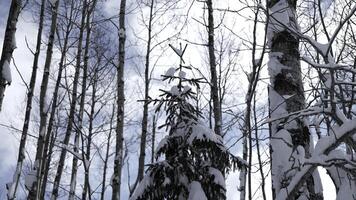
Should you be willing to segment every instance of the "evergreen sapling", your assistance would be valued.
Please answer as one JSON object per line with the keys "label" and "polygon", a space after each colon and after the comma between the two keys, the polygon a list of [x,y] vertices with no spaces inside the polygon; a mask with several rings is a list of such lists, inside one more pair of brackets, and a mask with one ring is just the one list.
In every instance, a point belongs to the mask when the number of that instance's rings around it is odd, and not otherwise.
{"label": "evergreen sapling", "polygon": [[165,127],[169,134],[160,142],[156,150],[156,162],[149,166],[143,179],[139,184],[129,200],[159,200],[163,199],[176,200],[207,200],[226,199],[225,179],[224,174],[232,170],[246,166],[245,162],[241,159],[232,155],[223,144],[223,139],[212,130],[205,126],[202,121],[202,113],[191,102],[196,100],[196,94],[191,87],[195,87],[198,91],[199,86],[202,82],[202,78],[190,78],[186,77],[187,73],[183,70],[191,71],[192,67],[183,65],[184,63],[183,56],[187,46],[178,50],[170,45],[174,51],[180,58],[180,63],[178,67],[168,69],[165,75],[162,76],[164,81],[176,84],[169,90],[161,90],[160,99],[148,100],[157,105],[156,112],[163,108],[166,114],[166,119],[164,124],[160,128]]}

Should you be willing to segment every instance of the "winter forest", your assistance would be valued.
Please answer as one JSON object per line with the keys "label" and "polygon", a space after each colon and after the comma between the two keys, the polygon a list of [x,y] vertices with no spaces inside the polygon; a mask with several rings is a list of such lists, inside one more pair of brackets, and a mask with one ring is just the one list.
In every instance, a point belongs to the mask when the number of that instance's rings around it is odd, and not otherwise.
{"label": "winter forest", "polygon": [[352,0],[0,0],[0,200],[63,200],[249,200],[356,200],[356,1]]}

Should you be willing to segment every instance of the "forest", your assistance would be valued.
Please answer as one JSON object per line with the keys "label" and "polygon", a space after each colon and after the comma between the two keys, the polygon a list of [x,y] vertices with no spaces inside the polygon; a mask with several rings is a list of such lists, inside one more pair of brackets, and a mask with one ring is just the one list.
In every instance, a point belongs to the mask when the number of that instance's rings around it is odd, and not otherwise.
{"label": "forest", "polygon": [[0,199],[16,200],[199,200],[356,200],[356,29],[356,1],[352,0],[0,0]]}

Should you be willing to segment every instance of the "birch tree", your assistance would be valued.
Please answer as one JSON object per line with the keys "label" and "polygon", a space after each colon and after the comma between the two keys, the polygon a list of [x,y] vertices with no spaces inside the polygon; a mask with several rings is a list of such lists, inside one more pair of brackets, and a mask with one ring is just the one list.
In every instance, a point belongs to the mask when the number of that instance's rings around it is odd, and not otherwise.
{"label": "birch tree", "polygon": [[44,147],[45,143],[45,139],[47,123],[47,117],[48,107],[45,105],[48,105],[46,97],[49,78],[50,73],[50,69],[52,58],[54,42],[55,38],[55,34],[57,26],[57,18],[58,14],[59,0],[58,0],[52,5],[50,5],[52,9],[52,15],[50,31],[48,42],[45,62],[44,71],[42,79],[40,95],[40,124],[38,140],[37,145],[37,150],[35,160],[36,164],[33,169],[36,173],[35,179],[32,185],[28,195],[28,199],[39,199],[39,190],[41,183],[42,166],[44,161],[43,152]]}
{"label": "birch tree", "polygon": [[[259,16],[261,12],[261,7],[257,6],[263,2],[260,1],[255,1],[256,6],[253,10],[254,14],[253,22],[252,41],[251,62],[252,68],[251,72],[247,74],[248,86],[245,101],[246,106],[244,115],[242,131],[243,137],[243,159],[248,161],[248,168],[242,168],[239,176],[240,184],[239,190],[240,192],[240,199],[243,200],[246,198],[246,180],[248,180],[248,199],[252,199],[252,183],[251,170],[252,166],[253,146],[253,142],[252,133],[253,135],[252,119],[255,103],[257,103],[252,101],[255,97],[258,84],[262,67],[263,60],[265,55],[266,47],[266,42],[267,38],[265,33],[262,46],[262,51],[260,52],[257,50],[258,46],[258,40],[257,42],[259,23],[258,25]],[[259,164],[261,175],[262,183],[264,184],[265,179],[262,165],[259,159]],[[258,158],[260,159],[258,144],[258,136],[256,131],[255,137],[258,154]],[[262,185],[262,191],[263,199],[266,199],[265,189]],[[268,26],[268,22],[264,25],[266,30]],[[257,127],[256,122],[253,126]]]}
{"label": "birch tree", "polygon": [[64,12],[65,19],[62,20],[66,23],[65,24],[59,23],[63,30],[63,43],[61,43],[61,35],[58,33],[57,35],[61,53],[60,60],[58,66],[57,79],[56,77],[55,83],[50,111],[45,138],[43,150],[43,158],[46,158],[45,162],[42,162],[41,179],[40,199],[43,199],[45,195],[48,178],[49,171],[54,143],[55,133],[54,135],[56,113],[59,102],[59,94],[60,86],[63,75],[63,71],[65,66],[66,57],[70,46],[71,46],[69,41],[70,33],[72,32],[74,23],[73,22],[73,17],[75,16],[74,7],[74,1],[65,1],[62,3],[66,4]]}
{"label": "birch tree", "polygon": [[[354,168],[344,167],[346,163],[351,161],[349,156],[353,155],[355,151],[350,148],[354,143],[354,137],[356,128],[353,115],[349,115],[346,104],[354,102],[352,88],[347,86],[351,82],[355,72],[351,70],[354,66],[354,58],[347,52],[352,49],[344,48],[348,46],[346,38],[350,30],[348,26],[353,19],[356,8],[354,2],[341,2],[335,2],[335,5],[341,5],[345,3],[344,9],[340,12],[336,12],[331,21],[331,26],[327,27],[325,21],[327,18],[324,11],[320,10],[318,12],[321,25],[322,33],[326,35],[327,42],[323,43],[316,41],[317,37],[311,37],[296,29],[289,29],[289,32],[304,42],[310,49],[302,57],[303,61],[315,70],[318,75],[318,82],[312,84],[312,91],[315,95],[312,104],[307,108],[295,113],[292,118],[302,118],[303,116],[312,115],[314,119],[312,123],[315,127],[315,131],[318,138],[310,157],[302,162],[302,164],[288,183],[279,192],[276,196],[276,199],[288,199],[293,198],[298,195],[305,185],[306,180],[310,179],[315,172],[318,166],[325,167],[334,182],[338,199],[351,199],[356,197],[355,190]],[[315,5],[321,10],[322,7],[319,0]],[[321,126],[326,126],[326,133],[322,131]],[[346,145],[347,148],[341,148],[341,145]],[[340,81],[340,77],[344,77],[344,80]]]}
{"label": "birch tree", "polygon": [[[12,182],[7,185],[8,193],[8,199],[16,199],[16,194],[17,188],[19,183],[23,165],[25,158],[25,151],[26,145],[29,126],[31,117],[32,103],[36,82],[37,71],[39,58],[41,49],[42,39],[42,34],[46,1],[42,0],[41,5],[39,17],[39,22],[35,52],[32,52],[34,56],[32,71],[30,82],[27,93],[27,99],[25,115],[19,147],[17,163]],[[27,189],[30,189],[36,175],[36,171],[30,171],[26,176],[27,180],[28,180],[26,185]],[[34,163],[35,166],[40,163]]]}
{"label": "birch tree", "polygon": [[[87,4],[87,9],[85,27],[86,35],[83,64],[83,72],[81,84],[81,92],[79,106],[79,112],[77,121],[75,125],[76,125],[74,141],[74,152],[78,154],[79,150],[80,136],[83,130],[83,123],[84,107],[86,95],[87,85],[88,71],[88,67],[89,51],[91,43],[90,41],[91,37],[92,26],[91,21],[92,14],[95,8],[97,0],[95,0]],[[69,199],[74,199],[75,192],[76,188],[77,168],[78,158],[75,156],[73,156],[72,169],[70,187],[70,195]],[[87,171],[88,166],[86,166],[88,163],[83,156],[82,160],[85,170],[85,180],[89,179],[88,178]],[[84,186],[82,198],[83,200],[86,199],[88,185],[87,181]]]}
{"label": "birch tree", "polygon": [[74,78],[73,83],[73,89],[71,97],[70,109],[68,118],[68,122],[66,130],[64,139],[63,140],[63,146],[61,151],[60,158],[53,186],[51,198],[54,200],[58,198],[59,186],[64,167],[67,150],[67,146],[69,142],[73,129],[74,118],[76,110],[77,101],[78,83],[79,81],[80,67],[82,59],[82,47],[84,30],[85,26],[85,21],[87,12],[87,2],[88,1],[84,0],[82,6],[81,22],[80,27],[79,33],[78,46],[76,56],[76,61]]}
{"label": "birch tree", "polygon": [[114,171],[112,185],[113,192],[112,195],[112,200],[120,200],[121,182],[121,177],[123,162],[123,145],[124,133],[123,135],[124,129],[124,107],[125,103],[124,82],[124,76],[125,56],[125,52],[126,30],[125,24],[126,4],[126,0],[121,0],[120,6],[119,29],[119,63],[117,69],[117,99],[116,134],[115,161],[114,159]]}
{"label": "birch tree", "polygon": [[5,90],[7,85],[11,84],[12,80],[11,75],[10,65],[12,57],[13,52],[16,47],[16,39],[15,34],[16,34],[18,18],[21,10],[23,0],[12,0],[11,3],[10,9],[5,32],[4,40],[1,57],[0,62],[0,69],[1,73],[0,80],[0,111],[1,111]]}

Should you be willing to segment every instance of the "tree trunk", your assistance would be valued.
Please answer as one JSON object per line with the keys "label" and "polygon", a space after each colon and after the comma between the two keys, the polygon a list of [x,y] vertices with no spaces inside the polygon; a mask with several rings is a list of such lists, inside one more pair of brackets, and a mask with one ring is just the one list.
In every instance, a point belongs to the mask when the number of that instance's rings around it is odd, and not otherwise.
{"label": "tree trunk", "polygon": [[156,114],[153,115],[152,128],[152,134],[151,143],[152,147],[151,152],[151,163],[154,163],[155,151],[155,145],[156,129]]}
{"label": "tree trunk", "polygon": [[74,121],[76,104],[77,104],[77,94],[79,78],[81,61],[82,59],[82,46],[84,29],[85,23],[85,19],[87,7],[87,1],[85,0],[83,2],[81,21],[80,29],[79,34],[78,47],[77,51],[76,60],[75,73],[73,83],[73,90],[69,113],[68,122],[63,143],[63,147],[61,151],[58,167],[53,185],[52,195],[51,199],[56,200],[58,196],[60,182],[65,163],[65,160],[67,151],[67,147],[72,131]]}
{"label": "tree trunk", "polygon": [[148,119],[148,102],[147,102],[149,95],[149,82],[150,84],[149,75],[150,59],[152,32],[152,20],[153,16],[154,0],[151,0],[150,5],[150,11],[148,27],[148,38],[146,50],[145,77],[145,90],[143,111],[142,128],[141,138],[140,145],[140,153],[139,157],[138,174],[137,179],[135,183],[135,187],[143,178],[144,172],[145,157],[146,141],[147,137]]}
{"label": "tree trunk", "polygon": [[[295,16],[296,8],[296,0],[270,0],[269,7],[271,11],[269,28],[268,30],[270,50],[268,67],[270,76],[271,85],[269,88],[270,117],[273,118],[288,114],[305,108],[305,101],[303,85],[301,74],[299,47],[299,40],[281,25],[278,21],[278,15],[280,16],[282,12],[289,21],[288,23],[291,28],[296,28],[297,24]],[[309,157],[310,141],[310,134],[308,126],[303,119],[299,118],[292,121],[285,119],[270,123],[270,134],[271,140],[270,144],[271,152],[272,193],[274,198],[282,188],[286,187],[296,171],[295,170],[300,164],[297,159],[290,159],[291,157]],[[294,194],[293,200],[303,196],[307,198],[316,199],[322,198],[322,194],[316,194],[314,190],[314,181],[312,177],[309,177],[301,190],[301,194]]]}
{"label": "tree trunk", "polygon": [[[86,17],[86,22],[85,26],[86,30],[86,43],[84,53],[83,73],[82,82],[82,87],[79,112],[77,124],[77,128],[75,137],[74,142],[75,146],[74,147],[74,152],[78,153],[79,151],[79,136],[84,133],[82,133],[83,127],[83,121],[84,109],[86,93],[87,86],[88,68],[89,51],[90,43],[91,30],[90,23],[90,19],[91,15],[96,3],[96,0],[93,3],[92,7],[89,8],[87,12]],[[77,164],[79,159],[75,156],[73,156],[72,169],[70,187],[70,193],[69,199],[73,200],[75,196],[76,184],[77,171],[78,167]],[[86,181],[83,190],[82,200],[86,199],[87,188],[88,188],[86,184],[88,184]],[[87,169],[86,162],[84,162],[84,152],[82,152],[83,157],[83,162],[86,180],[87,176]]]}
{"label": "tree trunk", "polygon": [[[39,26],[37,37],[36,52],[35,50],[34,56],[33,67],[29,86],[27,94],[27,102],[26,107],[25,116],[20,143],[19,150],[18,159],[15,173],[13,177],[13,181],[8,189],[9,189],[8,194],[8,199],[15,199],[15,196],[20,179],[23,164],[25,157],[26,140],[28,132],[31,114],[32,106],[32,101],[34,94],[38,64],[39,56],[40,54],[41,44],[44,16],[45,4],[45,0],[42,0],[41,3],[40,17]],[[34,172],[30,172],[27,176],[35,176]],[[38,163],[34,163],[35,167]],[[32,180],[35,177],[31,177]],[[33,185],[29,186],[30,187]]]}
{"label": "tree trunk", "polygon": [[0,112],[1,110],[5,92],[6,86],[7,84],[11,84],[11,74],[9,66],[11,62],[13,52],[16,47],[15,32],[16,34],[18,18],[20,13],[22,4],[22,0],[12,0],[11,4],[8,18],[5,32],[2,52],[0,62],[0,70],[1,74],[0,79]]}
{"label": "tree trunk", "polygon": [[113,123],[115,115],[115,111],[116,105],[113,105],[112,114],[110,121],[110,128],[108,137],[106,147],[106,151],[105,155],[103,171],[102,186],[101,191],[100,200],[104,200],[105,199],[106,181],[107,172],[109,156],[110,154],[110,145],[113,127]]}
{"label": "tree trunk", "polygon": [[[240,181],[238,190],[240,193],[240,200],[244,200],[246,196],[246,182],[247,168],[245,167],[243,167],[240,172],[239,175],[239,181]],[[243,154],[242,159],[246,161],[247,161],[248,155],[247,134],[246,136],[243,136],[242,147],[243,145]]]}
{"label": "tree trunk", "polygon": [[[45,191],[46,189],[48,176],[49,168],[51,161],[51,156],[50,152],[52,151],[53,146],[52,142],[51,138],[53,137],[53,126],[55,118],[56,109],[57,107],[59,87],[61,82],[62,74],[64,67],[64,63],[68,49],[68,42],[73,23],[68,23],[65,30],[65,36],[64,41],[63,48],[61,51],[61,56],[59,64],[58,72],[53,94],[53,100],[52,102],[50,116],[48,121],[48,125],[45,137],[43,153],[43,158],[46,158],[45,162],[42,162],[42,168],[41,181],[42,179],[41,188],[41,192],[40,199],[44,199]],[[69,21],[73,20],[72,19],[72,15],[71,13]]]}
{"label": "tree trunk", "polygon": [[41,86],[40,97],[40,122],[39,135],[37,143],[37,149],[35,161],[36,165],[35,165],[33,170],[37,171],[35,181],[31,188],[29,192],[28,199],[34,200],[39,198],[39,190],[41,182],[42,166],[43,158],[44,160],[43,153],[46,132],[47,116],[48,111],[46,95],[47,91],[49,77],[50,71],[50,67],[52,59],[53,50],[55,35],[57,24],[57,16],[59,4],[60,0],[57,0],[53,8],[52,13],[52,18],[50,32],[47,49],[45,64],[44,69]]}
{"label": "tree trunk", "polygon": [[[94,79],[92,94],[91,110],[89,118],[89,130],[87,138],[87,147],[85,155],[85,158],[83,154],[83,159],[85,159],[85,161],[89,161],[90,159],[90,151],[92,139],[93,129],[93,124],[95,108],[96,99],[95,92],[96,94],[97,74],[97,69],[95,69],[94,75]],[[90,9],[88,12],[87,19],[87,24],[86,28],[87,30],[86,41],[86,45],[84,61],[84,76],[88,76],[88,67],[89,51],[91,32],[91,28],[90,24],[91,22],[90,18],[95,8],[97,0],[94,0]],[[83,163],[85,172],[84,186],[82,194],[82,200],[83,200],[87,199],[86,198],[87,193],[88,195],[89,200],[91,200],[91,192],[89,180],[89,166],[86,165],[90,162],[85,162]],[[98,63],[100,63],[100,59],[99,58]],[[84,87],[84,82],[83,85]]]}
{"label": "tree trunk", "polygon": [[221,128],[222,124],[222,119],[220,103],[219,95],[219,91],[217,78],[216,65],[215,49],[214,44],[215,46],[214,37],[214,24],[213,7],[212,0],[207,0],[206,3],[207,3],[208,11],[208,45],[209,59],[211,78],[211,95],[213,103],[214,122],[214,129],[215,133],[223,137]]}
{"label": "tree trunk", "polygon": [[93,132],[93,125],[95,114],[96,95],[95,94],[97,90],[97,69],[95,69],[94,76],[94,81],[92,87],[92,93],[90,106],[91,106],[90,110],[89,119],[89,127],[87,139],[87,144],[85,154],[85,158],[84,156],[82,157],[86,160],[84,163],[85,177],[84,182],[84,186],[82,196],[82,200],[86,199],[86,197],[87,193],[90,200],[91,198],[91,192],[89,180],[89,166],[86,164],[89,163],[91,152],[91,147]]}
{"label": "tree trunk", "polygon": [[126,31],[125,24],[126,0],[121,0],[120,6],[119,21],[119,63],[117,70],[117,111],[116,142],[115,154],[114,167],[114,171],[112,185],[112,189],[113,191],[112,196],[112,200],[120,200],[121,175],[122,171],[123,160],[123,144],[124,136],[123,138],[124,124],[124,105],[125,101],[124,88],[124,75],[125,53]]}

